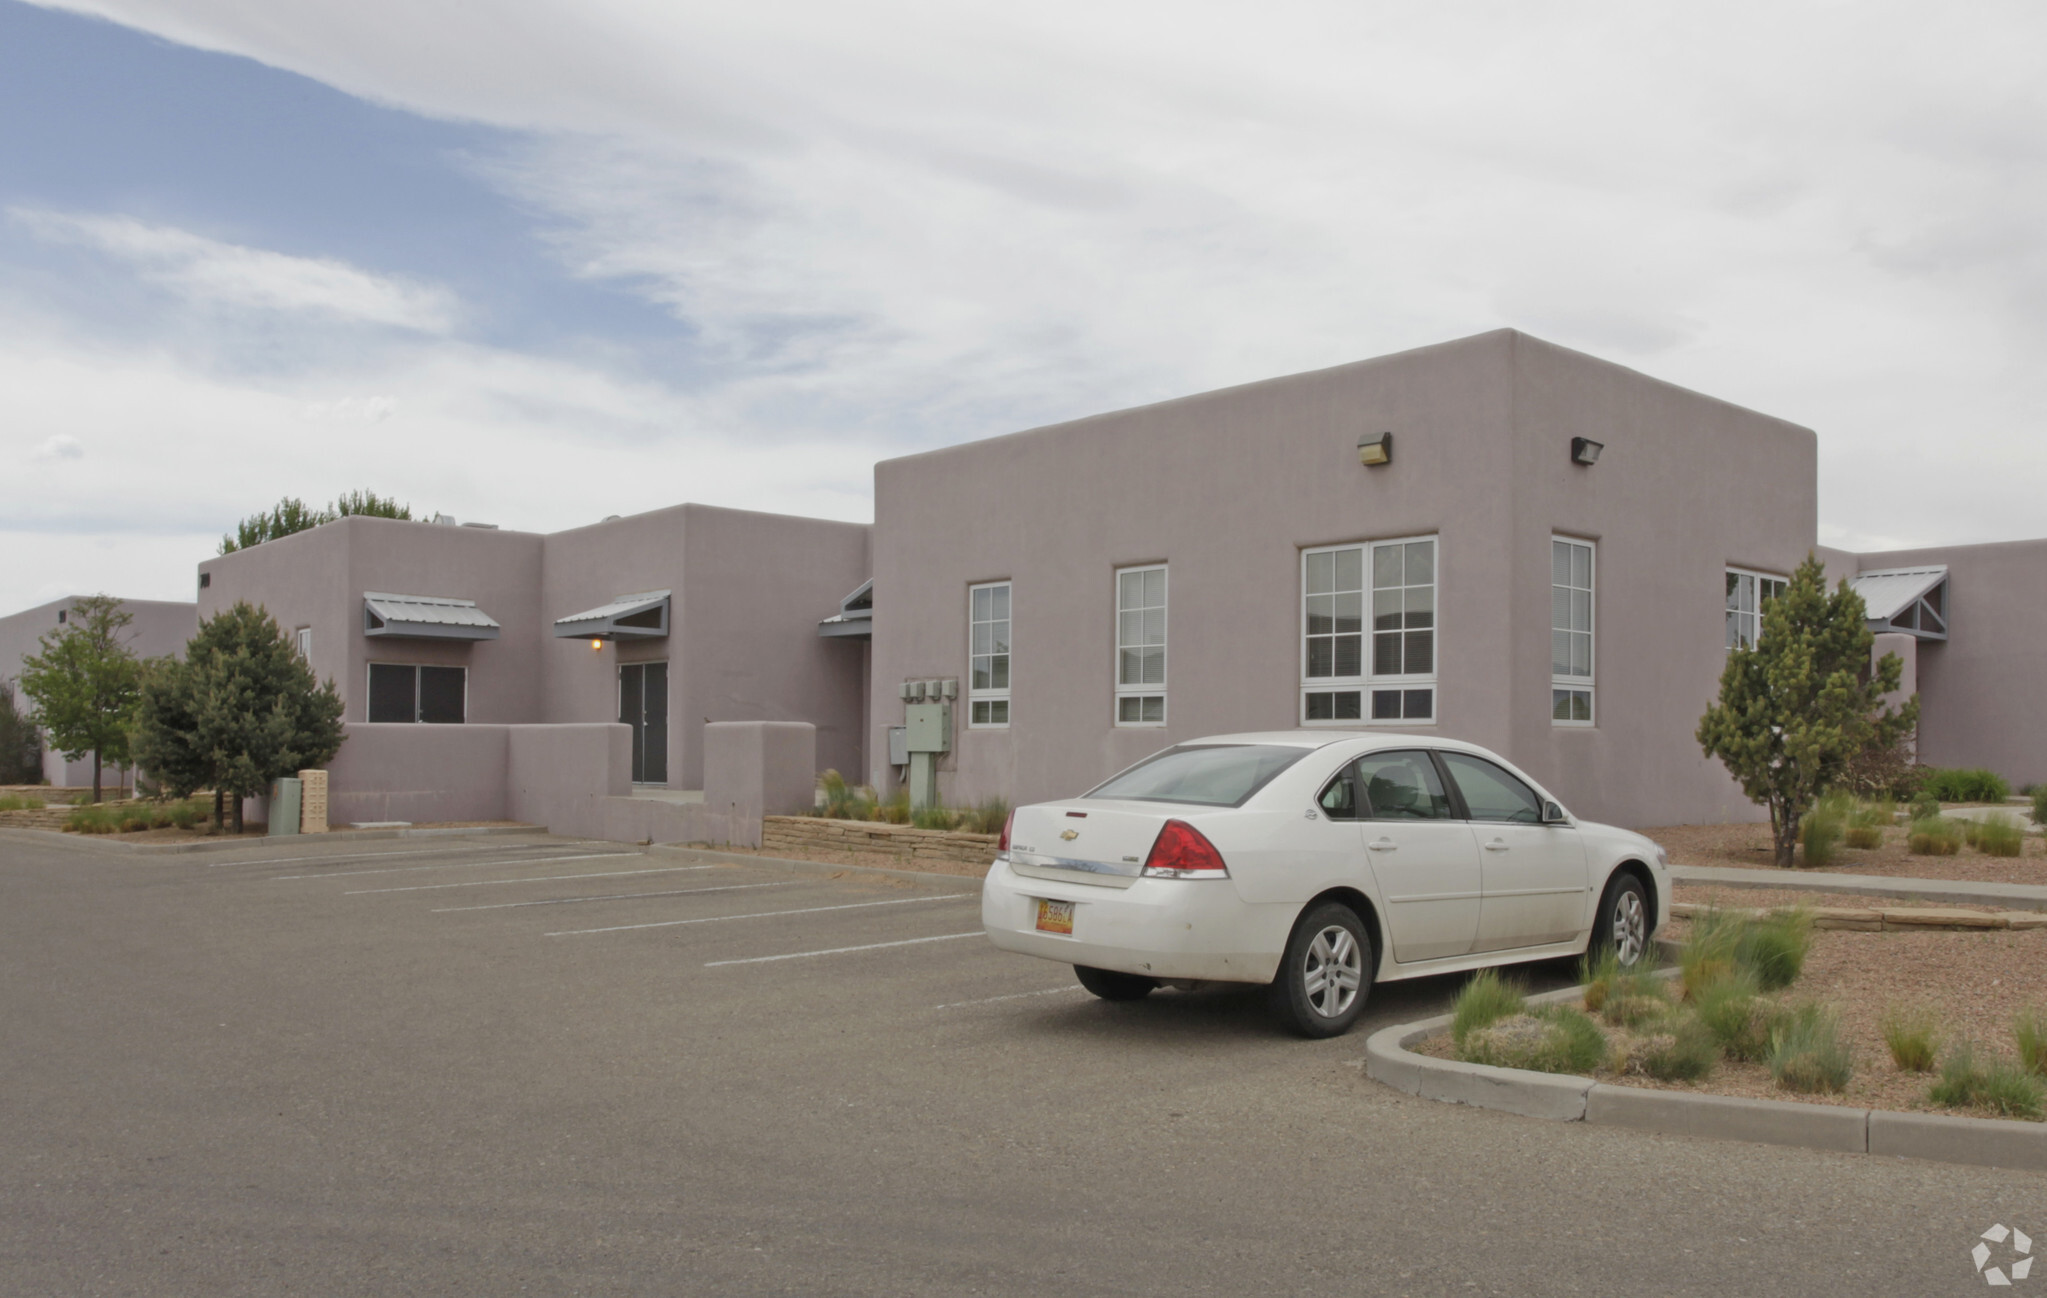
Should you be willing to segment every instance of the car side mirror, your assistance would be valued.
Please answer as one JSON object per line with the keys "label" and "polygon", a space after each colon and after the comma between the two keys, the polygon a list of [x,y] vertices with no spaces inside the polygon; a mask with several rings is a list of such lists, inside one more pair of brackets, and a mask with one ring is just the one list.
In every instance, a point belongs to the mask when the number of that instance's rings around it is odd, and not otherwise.
{"label": "car side mirror", "polygon": [[1545,825],[1560,824],[1568,824],[1568,818],[1564,810],[1557,802],[1546,800],[1542,803],[1540,822]]}

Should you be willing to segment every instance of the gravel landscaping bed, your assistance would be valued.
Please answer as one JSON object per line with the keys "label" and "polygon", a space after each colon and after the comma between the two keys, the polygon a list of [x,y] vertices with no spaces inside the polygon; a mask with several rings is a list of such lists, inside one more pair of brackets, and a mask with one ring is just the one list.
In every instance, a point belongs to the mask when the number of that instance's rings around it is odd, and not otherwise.
{"label": "gravel landscaping bed", "polygon": [[[1854,1071],[1844,1090],[1798,1093],[1776,1084],[1766,1064],[1722,1059],[1698,1082],[1664,1081],[1618,1070],[1610,1062],[1587,1074],[1603,1084],[1861,1108],[1940,1113],[1972,1117],[1997,1116],[1979,1108],[1957,1109],[1932,1104],[1927,1093],[1938,1073],[1906,1072],[1894,1066],[1880,1026],[1888,1009],[1921,1009],[1937,1014],[1941,1058],[1957,1043],[1973,1042],[1979,1060],[2016,1061],[2011,1024],[2021,1009],[2047,1010],[2047,930],[1965,932],[1816,932],[1796,983],[1763,999],[1787,1006],[1818,1001],[1838,1013],[1839,1038],[1852,1054]],[[1447,1033],[1409,1047],[1413,1052],[1446,1059],[1459,1057]],[[1666,935],[1683,942],[1691,925],[1674,920]],[[1603,1024],[1615,1046],[1626,1044],[1628,1032]]]}
{"label": "gravel landscaping bed", "polygon": [[1745,889],[1712,884],[1691,884],[1676,882],[1672,889],[1673,902],[1733,908],[1778,908],[1796,905],[1846,908],[1859,910],[1905,908],[1963,909],[1993,913],[2010,907],[1991,905],[1970,905],[1921,899],[1844,893],[1792,891],[1780,889]]}
{"label": "gravel landscaping bed", "polygon": [[[2028,834],[2020,857],[1991,857],[1966,846],[1955,856],[1913,855],[1906,850],[1906,826],[1885,829],[1883,845],[1874,849],[1838,848],[1835,860],[1827,866],[1800,870],[1812,874],[1841,873],[1998,883],[2047,884],[2047,839]],[[1768,824],[1683,825],[1640,830],[1666,848],[1674,865],[1773,868],[1771,835]],[[2013,807],[2013,820],[2028,824],[2028,809]]]}

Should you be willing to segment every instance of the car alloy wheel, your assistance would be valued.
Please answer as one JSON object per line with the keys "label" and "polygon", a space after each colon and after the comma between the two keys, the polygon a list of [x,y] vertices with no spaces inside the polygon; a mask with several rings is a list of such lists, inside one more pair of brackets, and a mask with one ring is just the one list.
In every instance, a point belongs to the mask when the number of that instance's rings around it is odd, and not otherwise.
{"label": "car alloy wheel", "polygon": [[1346,927],[1331,924],[1315,935],[1305,952],[1304,990],[1310,1005],[1317,1013],[1327,1018],[1339,1018],[1356,999],[1363,980],[1363,963],[1360,945]]}
{"label": "car alloy wheel", "polygon": [[1632,966],[1641,960],[1647,948],[1647,921],[1646,910],[1639,888],[1625,887],[1617,891],[1610,917],[1611,925],[1611,943],[1622,966]]}
{"label": "car alloy wheel", "polygon": [[1312,1038],[1335,1037],[1347,1031],[1361,1013],[1376,972],[1373,942],[1357,913],[1340,902],[1327,902],[1314,907],[1300,918],[1290,938],[1271,992],[1273,1005],[1287,1025],[1301,1035]]}

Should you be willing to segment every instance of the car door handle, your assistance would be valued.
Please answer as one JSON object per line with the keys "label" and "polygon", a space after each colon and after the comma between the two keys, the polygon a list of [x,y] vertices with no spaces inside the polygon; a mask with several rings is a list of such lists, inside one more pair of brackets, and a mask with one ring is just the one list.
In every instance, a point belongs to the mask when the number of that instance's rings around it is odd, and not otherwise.
{"label": "car door handle", "polygon": [[1397,850],[1397,844],[1385,837],[1367,844],[1369,850],[1377,852],[1389,852]]}
{"label": "car door handle", "polygon": [[1510,845],[1503,840],[1497,838],[1484,844],[1484,850],[1491,852],[1504,852],[1510,850]]}

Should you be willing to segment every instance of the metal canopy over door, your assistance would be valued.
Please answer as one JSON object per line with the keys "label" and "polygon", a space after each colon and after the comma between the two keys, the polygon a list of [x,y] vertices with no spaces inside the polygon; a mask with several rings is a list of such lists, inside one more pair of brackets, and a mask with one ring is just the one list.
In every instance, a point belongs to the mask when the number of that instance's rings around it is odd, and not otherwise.
{"label": "metal canopy over door", "polygon": [[632,782],[639,784],[663,784],[667,783],[668,685],[668,665],[665,661],[640,664],[622,664],[619,669],[619,720],[632,728]]}

